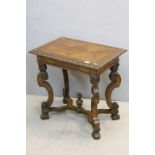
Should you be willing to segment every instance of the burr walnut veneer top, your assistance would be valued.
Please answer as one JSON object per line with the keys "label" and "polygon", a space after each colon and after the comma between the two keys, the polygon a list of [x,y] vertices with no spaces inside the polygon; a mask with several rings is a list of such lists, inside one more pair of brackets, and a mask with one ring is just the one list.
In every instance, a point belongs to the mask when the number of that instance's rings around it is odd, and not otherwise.
{"label": "burr walnut veneer top", "polygon": [[59,60],[59,61],[77,65],[85,67],[87,67],[95,69],[99,69],[120,56],[120,55],[126,51],[125,49],[117,48],[112,47],[103,45],[96,44],[83,41],[62,37],[55,40],[37,48],[36,48],[29,52],[37,55],[45,57],[46,58],[51,58],[55,60]]}

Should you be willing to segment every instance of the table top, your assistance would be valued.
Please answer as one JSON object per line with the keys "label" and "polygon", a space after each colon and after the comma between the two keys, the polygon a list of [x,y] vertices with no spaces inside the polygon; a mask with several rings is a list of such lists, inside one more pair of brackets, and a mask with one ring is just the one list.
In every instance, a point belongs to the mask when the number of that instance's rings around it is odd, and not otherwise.
{"label": "table top", "polygon": [[64,62],[78,65],[95,69],[99,69],[110,62],[111,61],[117,58],[127,50],[120,48],[119,48],[103,45],[92,43],[84,41],[77,40],[64,37],[62,37],[53,41],[34,49],[29,52],[33,54],[34,54],[48,58],[50,58]]}

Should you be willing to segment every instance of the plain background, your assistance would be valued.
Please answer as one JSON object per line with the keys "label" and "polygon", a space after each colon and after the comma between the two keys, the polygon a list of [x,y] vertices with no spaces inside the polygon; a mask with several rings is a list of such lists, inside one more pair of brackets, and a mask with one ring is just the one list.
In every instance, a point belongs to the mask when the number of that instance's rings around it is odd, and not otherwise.
{"label": "plain background", "polygon": [[[0,154],[4,154],[8,155],[12,154],[19,155],[26,155],[26,92],[25,94],[26,86],[26,18],[26,1],[16,0],[6,0],[1,2],[0,9],[1,29],[0,27],[1,55],[1,59],[0,63],[1,69],[0,75],[1,97],[0,120],[1,124],[0,141],[2,145],[0,150]],[[130,20],[129,24],[130,29],[129,33],[130,51],[130,62],[129,73],[130,84],[129,90],[130,104],[129,108],[130,114],[130,135],[130,155],[147,155],[145,154],[153,155],[155,154],[154,143],[155,134],[154,115],[155,104],[153,99],[154,93],[154,84],[155,74],[154,69],[155,63],[154,45],[155,27],[154,16],[155,12],[154,5],[155,2],[151,0],[146,1],[142,0],[130,0]]]}
{"label": "plain background", "polygon": [[[27,0],[27,51],[59,37],[64,36],[77,39],[114,46],[124,48],[128,50],[128,27],[129,23],[128,12],[128,0],[79,0],[75,1],[71,0]],[[71,96],[76,97],[77,92],[82,92],[83,97],[91,97],[90,86],[90,79],[88,75],[77,73],[79,72],[69,71],[70,85],[70,92]],[[27,71],[27,94],[31,94],[46,95],[46,91],[43,89],[38,87],[36,78],[38,73],[38,67],[36,63],[36,57],[33,55],[27,53],[27,67],[26,65]],[[128,53],[127,53],[120,57],[120,65],[119,72],[122,78],[122,83],[118,90],[115,90],[113,94],[113,100],[128,101],[129,96],[128,95],[129,84],[128,79],[129,75],[128,72]],[[53,87],[55,96],[62,96],[63,80],[61,69],[53,67],[48,67],[49,81]],[[104,99],[104,95],[105,89],[109,82],[110,82],[108,77],[109,71],[108,71],[101,75],[100,85],[99,85],[101,98]]]}

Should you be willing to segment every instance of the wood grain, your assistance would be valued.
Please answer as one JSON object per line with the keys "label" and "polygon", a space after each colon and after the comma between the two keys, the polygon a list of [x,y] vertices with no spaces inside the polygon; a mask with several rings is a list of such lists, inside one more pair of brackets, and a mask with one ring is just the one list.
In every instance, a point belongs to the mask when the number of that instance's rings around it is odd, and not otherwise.
{"label": "wood grain", "polygon": [[52,59],[77,65],[90,68],[99,70],[100,69],[107,64],[112,61],[117,57],[118,57],[126,51],[125,49],[118,48],[109,46],[92,43],[78,40],[62,37],[51,42],[34,49],[31,51],[29,52],[31,53],[48,58],[52,58]]}

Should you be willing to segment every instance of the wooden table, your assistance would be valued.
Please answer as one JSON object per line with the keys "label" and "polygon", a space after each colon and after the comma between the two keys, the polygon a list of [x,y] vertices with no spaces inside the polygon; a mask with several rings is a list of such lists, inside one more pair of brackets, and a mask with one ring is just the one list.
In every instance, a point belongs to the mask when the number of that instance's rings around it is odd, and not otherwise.
{"label": "wooden table", "polygon": [[[100,139],[100,123],[97,115],[103,113],[107,114],[111,114],[111,118],[114,120],[118,120],[120,117],[118,113],[118,109],[119,107],[117,103],[112,101],[111,97],[113,89],[120,86],[121,81],[121,77],[117,72],[119,65],[119,56],[125,52],[125,49],[111,47],[109,46],[101,45],[78,40],[62,37],[55,40],[37,48],[33,49],[30,53],[37,55],[37,60],[40,71],[37,78],[38,83],[40,87],[44,87],[48,93],[48,97],[47,101],[41,104],[42,113],[41,115],[41,119],[48,119],[49,117],[48,113],[51,111],[57,111],[72,110],[78,113],[84,114],[88,116],[88,122],[92,125],[93,129],[92,135],[94,139]],[[73,101],[69,94],[69,83],[68,74],[67,70],[73,70],[85,73],[90,76],[91,90],[92,94],[91,103],[91,112],[83,108],[82,105],[83,102],[81,93],[78,93],[78,97],[76,101],[77,106],[73,105]],[[47,65],[52,65],[61,68],[63,73],[64,80],[63,97],[64,97],[63,102],[66,105],[59,107],[52,107],[53,99],[54,95],[53,94],[53,90],[49,83],[46,80],[48,79],[48,75],[46,71],[47,69]],[[106,102],[109,108],[110,109],[98,109],[97,106],[99,102],[99,90],[98,86],[100,79],[100,74],[110,67],[111,71],[109,75],[111,82],[107,87],[105,92]]]}

